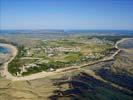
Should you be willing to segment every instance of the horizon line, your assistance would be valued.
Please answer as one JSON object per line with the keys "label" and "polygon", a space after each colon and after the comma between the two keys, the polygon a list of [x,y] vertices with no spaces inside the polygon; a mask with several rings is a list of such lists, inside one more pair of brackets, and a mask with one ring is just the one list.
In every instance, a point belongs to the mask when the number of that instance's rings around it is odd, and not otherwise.
{"label": "horizon line", "polygon": [[3,30],[114,30],[115,31],[120,30],[133,31],[133,29],[77,29],[79,28],[75,29],[56,29],[52,28],[54,29],[50,28],[52,29],[0,29],[0,31]]}

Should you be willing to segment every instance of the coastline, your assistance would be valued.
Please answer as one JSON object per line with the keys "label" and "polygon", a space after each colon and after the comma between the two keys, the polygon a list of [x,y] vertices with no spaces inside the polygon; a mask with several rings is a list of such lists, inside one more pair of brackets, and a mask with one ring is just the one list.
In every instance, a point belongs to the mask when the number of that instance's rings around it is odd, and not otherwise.
{"label": "coastline", "polygon": [[101,62],[102,62],[114,59],[114,58],[121,50],[118,46],[118,44],[130,38],[124,38],[116,42],[115,47],[116,48],[118,49],[115,53],[110,56],[106,58],[104,58],[95,62],[86,64],[81,66],[76,66],[76,67],[74,66],[73,68],[73,66],[65,68],[57,69],[56,71],[52,72],[45,72],[45,71],[38,73],[32,74],[28,76],[24,76],[18,77],[13,76],[12,74],[8,72],[8,64],[14,59],[17,54],[18,51],[16,47],[9,44],[4,44],[4,46],[13,49],[11,50],[13,54],[12,53],[13,57],[7,62],[3,64],[5,65],[3,65],[5,69],[5,76],[6,74],[5,78],[13,81],[17,81],[32,80],[42,78],[53,75],[59,74],[59,73],[71,71],[80,69],[80,68],[94,64]]}
{"label": "coastline", "polygon": [[118,45],[126,40],[127,40],[132,38],[124,38],[116,42],[115,47],[115,48],[120,49],[118,46]]}
{"label": "coastline", "polygon": [[3,76],[6,78],[11,77],[15,77],[11,75],[8,71],[8,65],[16,56],[18,52],[18,51],[17,47],[14,46],[10,44],[0,43],[0,46],[4,47],[10,50],[11,58],[9,58],[9,60],[7,62],[3,63],[2,67],[4,68],[3,73],[2,77]]}
{"label": "coastline", "polygon": [[18,51],[17,49],[18,48],[10,44],[0,43],[0,46],[10,49],[11,54],[14,56],[16,56]]}

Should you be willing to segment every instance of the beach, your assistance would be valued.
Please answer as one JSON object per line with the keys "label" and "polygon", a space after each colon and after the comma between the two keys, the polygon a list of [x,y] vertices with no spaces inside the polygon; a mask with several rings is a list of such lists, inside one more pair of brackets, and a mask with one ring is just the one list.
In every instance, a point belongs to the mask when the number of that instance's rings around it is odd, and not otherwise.
{"label": "beach", "polygon": [[14,77],[8,72],[8,64],[14,59],[17,54],[18,50],[17,51],[17,47],[13,46],[14,45],[8,44],[0,43],[0,47],[1,46],[5,48],[9,49],[11,56],[8,60],[8,61],[4,63],[1,67],[3,68],[3,75],[1,75],[8,78],[10,76]]}

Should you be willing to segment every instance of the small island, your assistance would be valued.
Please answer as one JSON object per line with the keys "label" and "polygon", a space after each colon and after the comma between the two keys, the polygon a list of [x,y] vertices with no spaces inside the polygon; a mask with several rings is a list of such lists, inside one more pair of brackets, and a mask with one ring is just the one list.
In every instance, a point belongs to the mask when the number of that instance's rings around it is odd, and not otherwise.
{"label": "small island", "polygon": [[102,36],[77,36],[75,37],[63,38],[51,40],[38,40],[36,44],[28,46],[15,44],[12,45],[8,44],[3,44],[4,47],[10,48],[12,56],[3,66],[4,70],[3,76],[7,77],[9,79],[18,79],[17,76],[20,79],[24,77],[27,79],[29,76],[32,80],[33,77],[36,78],[51,74],[51,72],[55,72],[62,71],[77,69],[83,67],[94,64],[98,62],[109,60],[112,60],[113,58],[119,51],[116,45],[118,40],[119,40],[124,37]]}

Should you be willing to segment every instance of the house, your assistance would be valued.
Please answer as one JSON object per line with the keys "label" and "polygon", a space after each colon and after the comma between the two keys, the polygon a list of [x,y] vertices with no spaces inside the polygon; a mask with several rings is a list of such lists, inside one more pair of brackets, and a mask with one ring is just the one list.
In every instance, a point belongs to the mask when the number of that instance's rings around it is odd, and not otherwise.
{"label": "house", "polygon": [[26,67],[24,64],[20,69],[22,71],[20,72],[22,75],[23,72],[27,72]]}
{"label": "house", "polygon": [[55,69],[54,68],[50,68],[46,71],[51,72],[55,71]]}
{"label": "house", "polygon": [[54,56],[54,54],[48,54],[48,57],[50,57]]}
{"label": "house", "polygon": [[[27,64],[29,65],[24,65],[20,68],[21,72],[20,71],[21,75],[23,72],[27,72],[27,69],[33,67],[40,67],[38,65],[34,64]],[[17,73],[17,75],[18,75],[18,74]]]}

